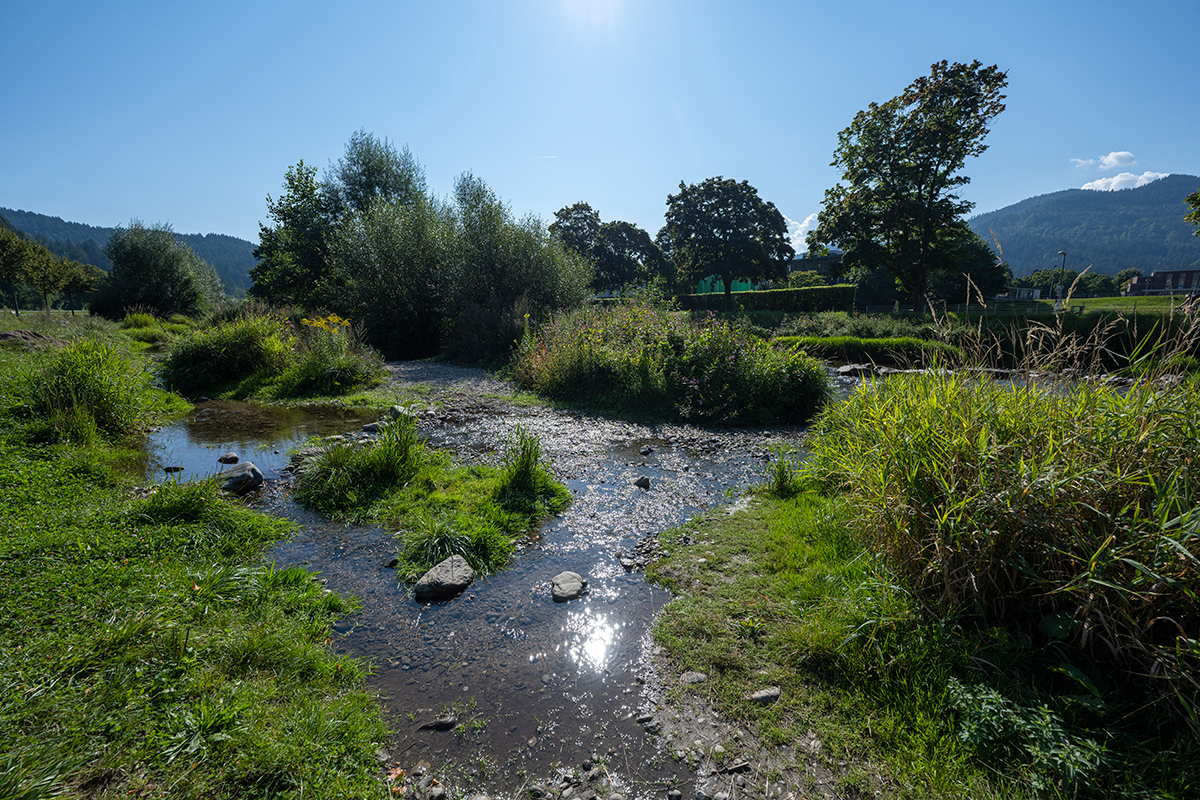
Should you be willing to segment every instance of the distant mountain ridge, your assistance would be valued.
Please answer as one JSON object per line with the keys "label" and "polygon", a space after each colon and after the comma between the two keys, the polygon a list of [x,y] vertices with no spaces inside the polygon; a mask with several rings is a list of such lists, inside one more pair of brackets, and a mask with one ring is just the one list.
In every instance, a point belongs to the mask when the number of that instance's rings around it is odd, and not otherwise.
{"label": "distant mountain ridge", "polygon": [[[103,249],[114,229],[66,221],[59,218],[27,211],[0,208],[0,216],[6,219],[17,230],[47,246],[55,255],[64,256],[108,270],[113,266],[103,253]],[[222,234],[176,234],[177,240],[187,245],[202,259],[212,265],[220,277],[228,294],[242,296],[250,284],[249,271],[257,263],[253,255],[255,244],[239,238]]]}
{"label": "distant mountain ridge", "polygon": [[1091,272],[1113,276],[1122,269],[1133,267],[1148,275],[1155,270],[1200,268],[1200,238],[1193,235],[1195,228],[1183,219],[1188,210],[1183,198],[1200,188],[1200,176],[1171,175],[1141,187],[1108,192],[1072,189],[1029,198],[999,210],[978,215],[968,220],[968,226],[994,248],[993,232],[1015,277],[1023,277],[1035,271],[1061,264],[1060,250],[1067,253],[1066,268],[1079,271],[1091,265]]}

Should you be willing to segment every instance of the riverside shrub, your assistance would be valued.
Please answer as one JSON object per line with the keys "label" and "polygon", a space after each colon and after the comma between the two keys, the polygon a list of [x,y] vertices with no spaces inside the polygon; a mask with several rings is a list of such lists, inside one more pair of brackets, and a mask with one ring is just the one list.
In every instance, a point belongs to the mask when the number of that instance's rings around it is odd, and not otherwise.
{"label": "riverside shrub", "polygon": [[829,387],[823,366],[805,354],[778,350],[751,333],[714,318],[692,325],[680,316],[644,304],[630,303],[612,307],[583,309],[561,313],[524,340],[513,367],[520,385],[551,398],[584,403],[609,410],[675,416],[686,420],[731,424],[750,424],[768,422],[799,423],[806,421],[828,401]]}
{"label": "riverside shrub", "polygon": [[200,330],[173,344],[162,365],[163,380],[169,388],[184,392],[208,388],[245,378],[256,373],[266,376],[278,376],[288,367],[290,360],[290,342],[285,341],[285,323],[280,315],[239,316],[210,329]]}
{"label": "riverside shrub", "polygon": [[1094,680],[1122,675],[1124,683],[1170,699],[1180,716],[1193,720],[1200,694],[1195,678],[1200,670],[1200,482],[1193,467],[1200,456],[1200,383],[1192,379],[1168,390],[1148,380],[1126,390],[1085,382],[1040,386],[1027,382],[995,382],[966,375],[942,373],[892,377],[863,385],[844,402],[828,408],[812,429],[808,475],[846,494],[857,509],[862,534],[927,609],[985,630],[995,627],[1025,641],[1076,652],[1075,663],[1099,665]]}

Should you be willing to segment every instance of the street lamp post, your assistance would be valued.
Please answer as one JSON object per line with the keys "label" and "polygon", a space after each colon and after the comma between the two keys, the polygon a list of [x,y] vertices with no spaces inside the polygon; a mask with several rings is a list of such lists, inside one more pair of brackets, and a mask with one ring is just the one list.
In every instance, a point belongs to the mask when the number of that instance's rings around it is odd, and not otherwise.
{"label": "street lamp post", "polygon": [[1059,272],[1058,280],[1056,288],[1056,296],[1054,308],[1055,312],[1061,311],[1062,293],[1063,288],[1062,283],[1063,277],[1065,273],[1065,267],[1066,253],[1059,250],[1058,255],[1062,256],[1062,260]]}

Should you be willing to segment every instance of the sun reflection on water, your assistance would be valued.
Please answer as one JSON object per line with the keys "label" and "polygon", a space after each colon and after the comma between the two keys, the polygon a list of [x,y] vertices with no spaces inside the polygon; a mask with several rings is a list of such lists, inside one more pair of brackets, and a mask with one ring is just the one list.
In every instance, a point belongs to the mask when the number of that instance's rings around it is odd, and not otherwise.
{"label": "sun reflection on water", "polygon": [[619,630],[626,624],[616,621],[608,615],[586,606],[570,613],[563,628],[567,640],[566,644],[567,652],[580,670],[604,671],[607,667],[610,652],[615,645]]}

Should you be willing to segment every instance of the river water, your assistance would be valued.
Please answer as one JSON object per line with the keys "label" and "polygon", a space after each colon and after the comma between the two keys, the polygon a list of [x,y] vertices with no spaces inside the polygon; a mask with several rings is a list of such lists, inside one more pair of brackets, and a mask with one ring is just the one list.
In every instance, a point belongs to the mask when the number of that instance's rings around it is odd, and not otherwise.
{"label": "river water", "polygon": [[[671,759],[637,721],[662,693],[653,666],[650,626],[670,595],[621,563],[658,533],[714,505],[731,502],[742,489],[758,480],[770,448],[797,444],[800,429],[711,430],[675,425],[646,426],[559,411],[492,402],[465,404],[451,414],[425,415],[419,427],[431,446],[453,449],[462,460],[494,463],[518,425],[537,435],[553,471],[576,494],[572,506],[523,541],[509,569],[477,582],[459,597],[439,603],[419,605],[387,566],[396,550],[390,531],[330,522],[295,505],[286,489],[287,452],[309,436],[357,431],[370,417],[341,409],[287,410],[242,404],[205,403],[183,421],[154,435],[153,463],[183,468],[183,478],[217,471],[216,457],[231,449],[266,472],[269,486],[255,503],[264,510],[299,522],[298,534],[273,548],[267,558],[280,566],[298,564],[319,572],[329,589],[361,599],[362,611],[337,622],[336,648],[375,664],[369,686],[380,694],[397,738],[387,747],[387,762],[410,770],[424,760],[442,781],[510,797],[532,782],[550,780],[600,756],[614,788],[629,797],[661,797],[664,787],[690,788],[687,766]],[[563,569],[578,572],[590,581],[587,594],[561,605],[550,598],[551,578]],[[420,728],[446,714],[457,717],[458,727],[447,732]],[[649,491],[633,486],[640,477],[650,478]]]}

